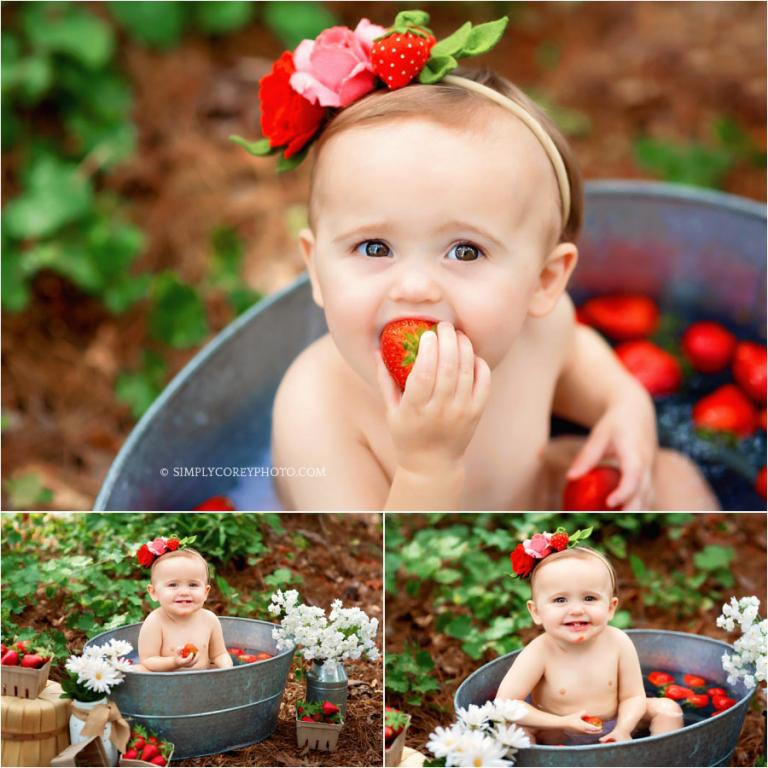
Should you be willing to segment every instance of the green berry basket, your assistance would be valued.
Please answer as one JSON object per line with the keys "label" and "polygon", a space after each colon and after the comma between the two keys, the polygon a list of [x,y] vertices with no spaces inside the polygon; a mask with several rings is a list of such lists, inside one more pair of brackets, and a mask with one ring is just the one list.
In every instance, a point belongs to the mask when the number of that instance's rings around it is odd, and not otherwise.
{"label": "green berry basket", "polygon": [[51,659],[38,669],[15,666],[3,665],[0,674],[0,680],[3,696],[13,696],[28,699],[36,699],[45,688],[47,683],[51,666]]}

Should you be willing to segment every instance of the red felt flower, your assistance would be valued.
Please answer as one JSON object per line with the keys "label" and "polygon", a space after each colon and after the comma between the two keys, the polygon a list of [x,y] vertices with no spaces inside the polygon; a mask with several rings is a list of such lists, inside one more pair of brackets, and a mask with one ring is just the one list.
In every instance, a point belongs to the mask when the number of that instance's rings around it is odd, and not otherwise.
{"label": "red felt flower", "polygon": [[261,129],[273,148],[285,146],[284,156],[288,158],[300,151],[318,130],[325,116],[325,109],[317,104],[313,104],[294,90],[290,84],[290,77],[295,71],[292,52],[286,51],[274,62],[271,72],[260,80]]}
{"label": "red felt flower", "polygon": [[524,551],[523,544],[518,544],[510,556],[513,571],[520,577],[527,577],[530,573],[535,563],[535,559]]}
{"label": "red felt flower", "polygon": [[143,567],[149,567],[152,563],[155,557],[149,550],[147,544],[142,544],[137,553],[137,557],[139,564]]}
{"label": "red felt flower", "polygon": [[169,551],[174,551],[178,549],[180,545],[180,541],[175,538],[171,538],[166,541],[166,546]]}

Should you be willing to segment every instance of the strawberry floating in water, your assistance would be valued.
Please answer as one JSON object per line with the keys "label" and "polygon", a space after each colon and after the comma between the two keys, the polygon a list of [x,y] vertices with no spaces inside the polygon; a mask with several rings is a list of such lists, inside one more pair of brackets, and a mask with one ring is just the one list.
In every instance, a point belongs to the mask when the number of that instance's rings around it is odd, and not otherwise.
{"label": "strawberry floating in water", "polygon": [[619,508],[608,505],[607,498],[619,485],[621,477],[620,472],[612,467],[595,467],[577,479],[568,481],[564,490],[562,507],[564,511],[591,511],[596,510],[611,511]]}
{"label": "strawberry floating in water", "polygon": [[732,384],[725,384],[700,400],[693,406],[693,422],[698,427],[718,431],[729,432],[743,438],[750,436],[757,428],[757,412],[754,406],[738,387]]}
{"label": "strawberry floating in water", "polygon": [[683,681],[685,685],[692,688],[703,687],[706,685],[706,680],[700,676],[689,674],[683,674]]}
{"label": "strawberry floating in water", "polygon": [[709,696],[705,694],[694,694],[685,700],[688,704],[696,708],[702,708],[706,707],[709,703]]}
{"label": "strawberry floating in water", "polygon": [[681,347],[684,354],[695,370],[704,373],[713,373],[724,369],[732,358],[736,344],[736,337],[717,322],[703,321],[692,324],[686,329],[681,341]]}
{"label": "strawberry floating in water", "polygon": [[680,386],[682,379],[682,371],[678,360],[672,355],[648,340],[626,341],[616,347],[615,353],[625,367],[644,387],[653,396],[662,396],[674,393]]}
{"label": "strawberry floating in water", "polygon": [[246,654],[244,653],[238,656],[238,661],[243,664],[253,663],[259,660],[257,658],[254,654]]}
{"label": "strawberry floating in water", "polygon": [[416,318],[404,318],[388,323],[383,329],[380,338],[380,348],[383,361],[390,374],[402,391],[405,389],[406,381],[416,360],[421,337],[426,330],[435,330],[436,326],[433,322]]}
{"label": "strawberry floating in water", "polygon": [[727,696],[727,692],[721,688],[714,687],[707,690],[707,694],[712,697],[719,696]]}
{"label": "strawberry floating in water", "polygon": [[590,299],[581,306],[580,313],[581,318],[613,340],[622,341],[646,337],[652,334],[658,325],[659,311],[656,305],[649,297],[639,294],[621,294],[596,297]]}
{"label": "strawberry floating in water", "polygon": [[196,507],[194,511],[236,511],[236,508],[233,502],[226,496],[215,496],[208,499]]}
{"label": "strawberry floating in water", "polygon": [[667,673],[659,671],[653,671],[647,676],[649,681],[655,686],[660,687],[674,682],[674,677]]}
{"label": "strawberry floating in water", "polygon": [[696,695],[695,692],[688,688],[675,684],[667,686],[664,696],[668,698],[678,701],[690,698],[692,696]]}
{"label": "strawberry floating in water", "polygon": [[230,655],[239,656],[240,656],[245,653],[242,649],[232,647],[234,648],[228,648],[227,651]]}
{"label": "strawberry floating in water", "polygon": [[716,711],[721,711],[729,708],[735,705],[736,700],[727,696],[712,696],[712,703]]}
{"label": "strawberry floating in water", "polygon": [[742,341],[737,344],[735,349],[732,369],[735,380],[746,393],[758,404],[764,404],[766,400],[767,375],[766,370],[766,348],[762,345],[747,341]]}

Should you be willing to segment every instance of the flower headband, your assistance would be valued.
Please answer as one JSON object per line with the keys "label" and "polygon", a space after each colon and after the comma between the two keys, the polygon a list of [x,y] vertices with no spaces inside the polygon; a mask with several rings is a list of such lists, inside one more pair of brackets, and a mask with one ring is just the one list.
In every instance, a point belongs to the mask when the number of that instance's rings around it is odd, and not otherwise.
{"label": "flower headband", "polygon": [[570,536],[563,527],[558,527],[554,533],[537,533],[517,546],[510,555],[512,566],[515,576],[522,578],[528,578],[537,562],[545,558],[549,555],[575,546],[578,542],[589,538],[592,532],[592,527],[577,531]]}
{"label": "flower headband", "polygon": [[354,30],[339,26],[326,29],[314,40],[303,40],[293,53],[285,50],[273,65],[271,72],[260,80],[261,127],[265,138],[252,142],[235,135],[229,138],[253,155],[264,156],[282,152],[277,165],[277,171],[291,170],[300,164],[332,114],[328,110],[345,108],[378,88],[399,89],[417,79],[420,84],[447,83],[481,95],[510,111],[530,129],[546,152],[554,169],[561,197],[563,222],[567,222],[570,214],[570,186],[564,162],[554,142],[535,117],[520,104],[493,89],[469,79],[448,74],[458,66],[458,59],[482,54],[492,49],[501,38],[508,22],[507,17],[475,26],[468,21],[445,39],[438,42],[427,25],[430,15],[420,10],[398,12],[393,26],[386,29],[363,18]]}
{"label": "flower headband", "polygon": [[196,537],[180,538],[174,537],[158,537],[149,542],[142,544],[136,553],[136,557],[140,565],[145,568],[151,567],[155,560],[166,553],[182,549],[193,543]]}

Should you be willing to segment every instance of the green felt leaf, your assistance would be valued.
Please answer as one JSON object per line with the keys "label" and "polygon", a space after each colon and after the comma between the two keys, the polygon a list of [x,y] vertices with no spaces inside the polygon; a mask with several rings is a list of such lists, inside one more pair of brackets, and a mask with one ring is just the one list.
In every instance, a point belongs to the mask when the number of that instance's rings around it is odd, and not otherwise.
{"label": "green felt leaf", "polygon": [[420,83],[425,84],[433,84],[438,82],[450,72],[458,66],[458,63],[454,56],[444,56],[432,57],[427,61],[418,78]]}
{"label": "green felt leaf", "polygon": [[479,55],[487,52],[493,48],[499,41],[503,35],[508,23],[508,17],[505,16],[497,20],[478,25],[472,28],[469,39],[461,52],[456,57],[466,57]]}
{"label": "green felt leaf", "polygon": [[456,56],[465,46],[469,41],[472,29],[472,22],[466,22],[460,28],[444,39],[437,42],[431,50],[431,57],[448,56]]}
{"label": "green felt leaf", "polygon": [[428,13],[419,10],[400,11],[395,18],[393,27],[410,26],[424,27],[428,25],[430,17]]}
{"label": "green felt leaf", "polygon": [[237,135],[230,135],[229,140],[240,146],[252,155],[259,156],[266,156],[274,154],[278,152],[279,148],[272,148],[268,138],[264,138],[256,141],[249,141]]}
{"label": "green felt leaf", "polygon": [[286,158],[284,154],[279,156],[277,164],[277,172],[280,173],[286,172],[294,169],[300,165],[307,155],[309,148],[308,146],[293,155],[289,158]]}

